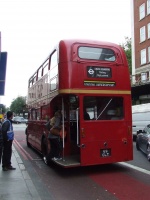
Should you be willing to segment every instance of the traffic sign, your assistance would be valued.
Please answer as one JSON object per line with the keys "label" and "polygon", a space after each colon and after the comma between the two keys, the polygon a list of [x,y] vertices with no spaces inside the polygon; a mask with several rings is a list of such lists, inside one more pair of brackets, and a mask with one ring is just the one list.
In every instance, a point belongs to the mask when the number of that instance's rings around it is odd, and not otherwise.
{"label": "traffic sign", "polygon": [[4,95],[5,87],[6,72],[7,57],[7,52],[1,52],[0,55],[1,53],[0,58],[0,95]]}

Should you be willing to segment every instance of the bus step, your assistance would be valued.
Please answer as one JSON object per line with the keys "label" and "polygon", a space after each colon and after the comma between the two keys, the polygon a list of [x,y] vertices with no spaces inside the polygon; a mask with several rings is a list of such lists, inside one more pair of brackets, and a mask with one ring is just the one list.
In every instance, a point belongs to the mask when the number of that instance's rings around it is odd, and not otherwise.
{"label": "bus step", "polygon": [[63,160],[56,160],[52,159],[53,162],[65,168],[70,167],[80,166],[80,156],[78,155],[74,155],[70,156],[66,156],[61,159]]}

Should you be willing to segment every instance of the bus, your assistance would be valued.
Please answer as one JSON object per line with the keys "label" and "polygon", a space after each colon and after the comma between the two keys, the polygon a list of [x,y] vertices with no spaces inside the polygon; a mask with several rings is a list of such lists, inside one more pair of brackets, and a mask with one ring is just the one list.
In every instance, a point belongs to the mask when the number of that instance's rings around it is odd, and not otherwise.
{"label": "bus", "polygon": [[[53,162],[65,168],[70,167],[97,165],[133,160],[132,132],[131,91],[129,71],[127,60],[124,51],[119,45],[108,42],[85,40],[65,40],[60,40],[56,46],[52,50],[44,61],[37,69],[33,75],[29,78],[28,85],[27,105],[29,114],[28,119],[28,125],[26,131],[26,136],[27,146],[32,146],[42,154],[45,163],[49,163]],[[51,150],[50,143],[48,136],[49,132],[45,126],[46,122],[53,117],[55,107],[59,107],[62,112],[62,121],[63,135],[66,130],[66,138],[63,138],[62,160],[49,159],[49,154]],[[83,117],[85,112],[89,114],[89,119]]]}

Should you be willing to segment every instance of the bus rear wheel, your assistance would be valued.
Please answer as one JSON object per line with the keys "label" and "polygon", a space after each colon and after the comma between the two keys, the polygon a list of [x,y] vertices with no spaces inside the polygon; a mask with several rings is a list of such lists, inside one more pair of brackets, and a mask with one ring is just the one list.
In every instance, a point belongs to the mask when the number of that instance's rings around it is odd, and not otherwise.
{"label": "bus rear wheel", "polygon": [[42,152],[43,160],[46,165],[49,165],[50,163],[50,159],[48,153],[47,142],[45,137],[44,139],[43,137],[41,146],[42,148]]}
{"label": "bus rear wheel", "polygon": [[28,134],[26,134],[26,139],[27,147],[31,147],[31,145],[28,141]]}

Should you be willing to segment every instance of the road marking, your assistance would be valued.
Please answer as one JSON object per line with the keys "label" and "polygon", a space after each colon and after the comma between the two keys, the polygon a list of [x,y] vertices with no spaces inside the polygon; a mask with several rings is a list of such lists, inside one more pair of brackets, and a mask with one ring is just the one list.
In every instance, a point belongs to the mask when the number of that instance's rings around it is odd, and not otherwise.
{"label": "road marking", "polygon": [[43,159],[37,158],[33,159],[35,158],[31,159],[34,161],[43,161]]}
{"label": "road marking", "polygon": [[119,162],[119,164],[123,165],[136,170],[146,174],[150,175],[150,171],[149,171],[145,169],[143,169],[139,167],[133,165],[123,162]]}
{"label": "road marking", "polygon": [[18,146],[19,149],[20,147],[21,152],[31,160],[33,160],[33,158],[29,155],[31,154],[27,153],[17,141],[18,140],[14,139],[14,143]]}

